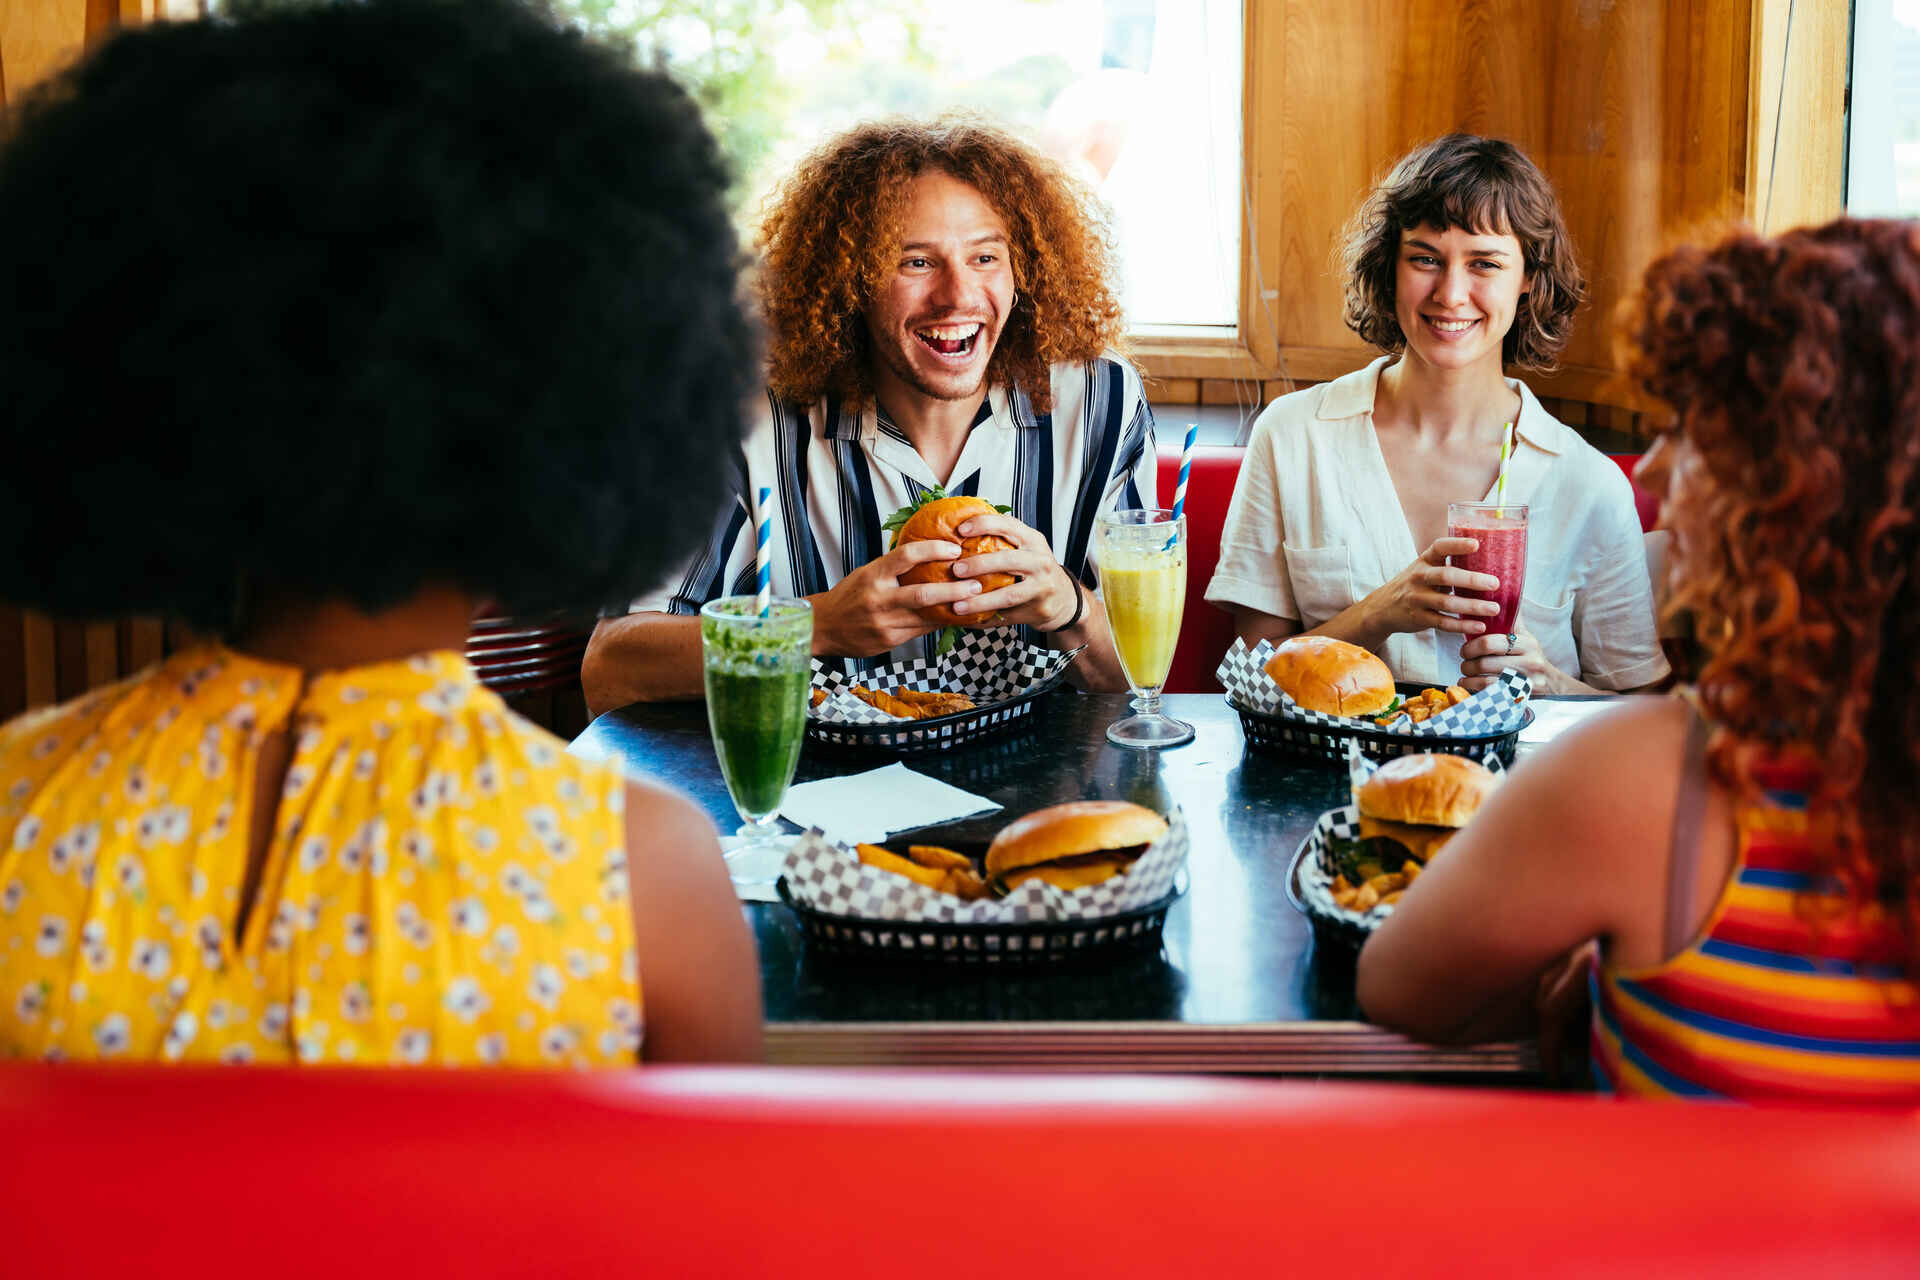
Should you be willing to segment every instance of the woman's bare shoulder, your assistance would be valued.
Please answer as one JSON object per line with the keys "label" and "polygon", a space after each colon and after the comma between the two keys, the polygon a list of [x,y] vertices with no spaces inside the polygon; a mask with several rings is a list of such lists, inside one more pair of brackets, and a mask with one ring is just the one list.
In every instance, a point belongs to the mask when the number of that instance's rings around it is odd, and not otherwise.
{"label": "woman's bare shoulder", "polygon": [[[1515,772],[1514,785],[1537,802],[1549,806],[1564,825],[1567,844],[1606,850],[1609,860],[1624,851],[1650,848],[1648,837],[1667,831],[1671,823],[1690,709],[1679,697],[1668,695],[1638,695],[1611,700],[1616,704],[1575,726],[1525,760]],[[1664,843],[1653,842],[1652,847],[1663,852]]]}
{"label": "woman's bare shoulder", "polygon": [[705,852],[714,846],[717,836],[713,822],[692,800],[677,790],[654,783],[628,779],[625,784],[625,820],[629,854],[647,849],[671,850],[693,847]]}

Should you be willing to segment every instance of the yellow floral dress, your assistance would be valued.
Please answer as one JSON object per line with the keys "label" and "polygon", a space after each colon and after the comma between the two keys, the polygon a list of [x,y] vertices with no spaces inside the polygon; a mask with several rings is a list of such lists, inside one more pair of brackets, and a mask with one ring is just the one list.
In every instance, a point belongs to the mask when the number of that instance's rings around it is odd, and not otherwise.
{"label": "yellow floral dress", "polygon": [[[512,714],[455,653],[437,653],[312,677],[220,648],[197,648],[111,687],[0,727],[0,1057],[189,1061],[591,1065],[634,1061],[642,1027],[626,869],[622,780],[613,769],[566,755],[557,739]],[[248,803],[262,734],[290,724],[294,748],[253,908],[235,936],[248,848]]]}

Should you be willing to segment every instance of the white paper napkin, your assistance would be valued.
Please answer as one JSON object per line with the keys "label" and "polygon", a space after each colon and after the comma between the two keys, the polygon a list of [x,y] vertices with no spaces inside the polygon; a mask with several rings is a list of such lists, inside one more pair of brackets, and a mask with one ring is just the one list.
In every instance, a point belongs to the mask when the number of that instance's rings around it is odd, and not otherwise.
{"label": "white paper napkin", "polygon": [[831,838],[847,843],[877,843],[896,833],[949,822],[1000,809],[1000,804],[895,763],[863,773],[813,781],[791,787],[779,812],[802,828],[817,827]]}
{"label": "white paper napkin", "polygon": [[1519,742],[1522,748],[1532,748],[1542,746],[1587,719],[1621,705],[1619,699],[1601,699],[1570,701],[1551,699],[1535,699],[1532,704],[1535,720],[1520,733]]}

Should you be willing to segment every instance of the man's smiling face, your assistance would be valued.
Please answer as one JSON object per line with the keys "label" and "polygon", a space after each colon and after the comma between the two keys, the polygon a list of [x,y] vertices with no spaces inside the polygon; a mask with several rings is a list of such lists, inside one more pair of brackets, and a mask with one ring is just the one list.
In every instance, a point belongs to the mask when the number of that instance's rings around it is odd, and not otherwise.
{"label": "man's smiling face", "polygon": [[974,187],[943,172],[931,170],[915,178],[909,192],[902,233],[886,283],[864,313],[875,355],[874,381],[881,400],[897,406],[908,395],[940,401],[969,400],[983,391],[987,368],[1013,304],[1014,286],[1007,229],[999,216]]}

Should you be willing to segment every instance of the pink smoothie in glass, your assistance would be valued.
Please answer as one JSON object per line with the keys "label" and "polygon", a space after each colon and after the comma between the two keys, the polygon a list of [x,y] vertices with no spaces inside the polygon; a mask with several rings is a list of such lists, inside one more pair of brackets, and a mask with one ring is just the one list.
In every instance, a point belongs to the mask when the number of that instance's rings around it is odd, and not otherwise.
{"label": "pink smoothie in glass", "polygon": [[1498,588],[1490,592],[1456,589],[1454,594],[1493,601],[1501,609],[1496,616],[1467,615],[1484,622],[1488,634],[1516,632],[1526,569],[1528,508],[1523,504],[1449,503],[1448,536],[1477,539],[1478,549],[1470,555],[1449,557],[1449,564],[1473,572],[1492,575],[1499,580]]}

